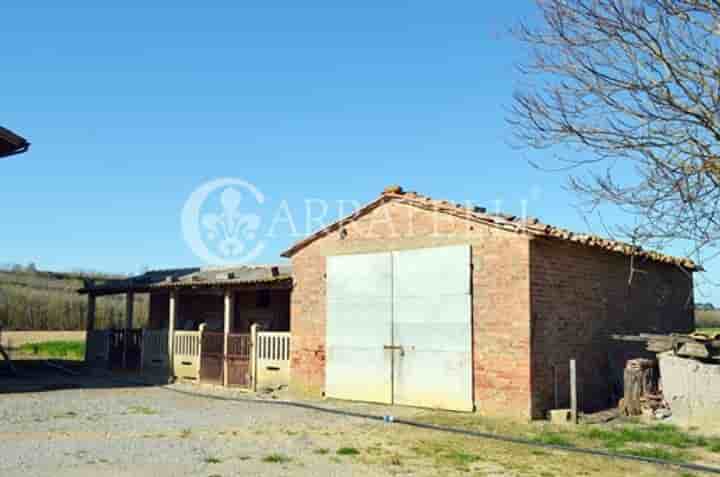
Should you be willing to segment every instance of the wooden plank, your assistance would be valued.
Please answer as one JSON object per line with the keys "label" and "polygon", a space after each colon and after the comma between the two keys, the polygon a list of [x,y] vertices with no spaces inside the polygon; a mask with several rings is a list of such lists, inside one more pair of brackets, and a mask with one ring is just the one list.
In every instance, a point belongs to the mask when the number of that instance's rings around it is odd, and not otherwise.
{"label": "wooden plank", "polygon": [[577,382],[576,363],[575,359],[570,359],[570,383],[571,391],[570,389],[571,405],[571,415],[572,423],[575,424],[578,422],[577,417],[578,417],[577,402]]}

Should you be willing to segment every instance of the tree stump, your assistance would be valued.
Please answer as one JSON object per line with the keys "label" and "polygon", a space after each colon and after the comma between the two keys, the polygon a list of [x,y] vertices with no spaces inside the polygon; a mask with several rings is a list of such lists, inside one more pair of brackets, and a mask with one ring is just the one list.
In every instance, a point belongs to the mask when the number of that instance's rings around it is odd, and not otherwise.
{"label": "tree stump", "polygon": [[621,400],[619,405],[621,413],[627,416],[636,416],[642,413],[643,396],[650,395],[656,395],[658,390],[658,377],[657,362],[649,359],[640,358],[627,361],[624,373],[624,396]]}

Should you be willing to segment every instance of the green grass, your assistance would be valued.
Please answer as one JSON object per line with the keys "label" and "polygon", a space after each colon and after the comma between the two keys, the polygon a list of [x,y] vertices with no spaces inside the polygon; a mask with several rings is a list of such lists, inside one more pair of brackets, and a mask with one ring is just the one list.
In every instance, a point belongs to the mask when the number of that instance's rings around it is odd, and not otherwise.
{"label": "green grass", "polygon": [[590,439],[602,441],[603,445],[609,449],[617,449],[633,443],[641,443],[662,445],[679,449],[685,449],[693,447],[704,447],[708,445],[708,439],[701,436],[694,436],[686,433],[674,426],[663,424],[659,424],[651,427],[621,427],[613,429],[601,428],[594,428],[589,430],[585,435]]}
{"label": "green grass", "polygon": [[698,328],[697,327],[696,332],[701,333],[712,336],[718,334],[720,334],[720,328]]}
{"label": "green grass", "polygon": [[620,453],[637,456],[664,460],[674,462],[683,462],[688,460],[690,456],[686,452],[675,450],[671,450],[655,447],[649,448],[621,448],[616,450]]}
{"label": "green grass", "polygon": [[19,351],[21,354],[32,355],[40,357],[79,360],[84,359],[85,353],[85,341],[52,341],[50,342],[27,343],[20,346]]}
{"label": "green grass", "polygon": [[543,431],[543,432],[530,438],[532,440],[542,444],[564,446],[569,447],[573,447],[576,445],[568,437],[562,434],[557,432]]}
{"label": "green grass", "polygon": [[216,457],[210,456],[209,456],[205,458],[204,461],[207,464],[218,464],[222,462],[222,460]]}
{"label": "green grass", "polygon": [[314,454],[321,455],[325,455],[329,453],[330,451],[329,449],[325,448],[318,448],[313,451]]}
{"label": "green grass", "polygon": [[335,452],[339,455],[350,456],[358,455],[361,453],[356,448],[350,447],[341,447]]}
{"label": "green grass", "polygon": [[458,465],[466,465],[480,460],[480,456],[462,451],[456,450],[448,452],[446,456],[448,460]]}
{"label": "green grass", "polygon": [[149,415],[153,415],[158,414],[158,411],[152,408],[143,406],[132,406],[127,410],[128,414]]}
{"label": "green grass", "polygon": [[269,455],[268,455],[263,458],[262,461],[268,463],[287,463],[291,461],[291,459],[287,456],[283,454],[278,453],[274,453]]}

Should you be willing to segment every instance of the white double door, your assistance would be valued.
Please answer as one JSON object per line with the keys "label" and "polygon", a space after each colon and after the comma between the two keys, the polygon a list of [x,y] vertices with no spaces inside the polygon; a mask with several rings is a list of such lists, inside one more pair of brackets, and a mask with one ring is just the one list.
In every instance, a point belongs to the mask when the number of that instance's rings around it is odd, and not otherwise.
{"label": "white double door", "polygon": [[367,254],[332,256],[327,259],[326,395],[335,398],[456,410],[472,410],[472,380],[471,283],[470,246],[464,245]]}

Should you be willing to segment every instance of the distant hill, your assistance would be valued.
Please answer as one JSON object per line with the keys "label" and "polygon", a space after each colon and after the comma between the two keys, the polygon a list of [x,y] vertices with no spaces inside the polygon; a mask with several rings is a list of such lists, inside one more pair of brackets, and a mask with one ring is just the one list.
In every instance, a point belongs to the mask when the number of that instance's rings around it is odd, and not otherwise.
{"label": "distant hill", "polygon": [[716,308],[713,304],[708,302],[709,303],[697,303],[695,304],[695,308],[696,310],[709,311],[715,310]]}
{"label": "distant hill", "polygon": [[[118,278],[118,275],[108,275],[92,272],[62,272],[40,271],[32,264],[28,266],[8,265],[0,268],[0,323],[5,330],[84,330],[87,305],[87,297],[76,294],[77,289],[81,288],[85,278]],[[124,322],[125,301],[123,296],[111,296],[97,299],[96,328],[104,328],[114,325],[120,328]],[[134,323],[140,325],[146,322],[148,312],[147,297],[141,294],[136,296]]]}

